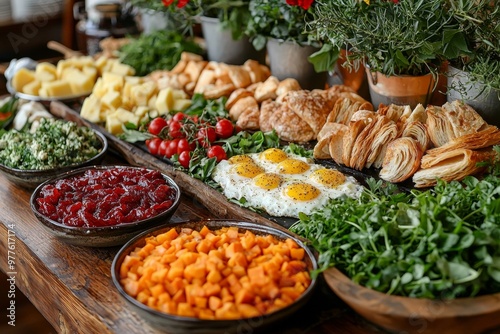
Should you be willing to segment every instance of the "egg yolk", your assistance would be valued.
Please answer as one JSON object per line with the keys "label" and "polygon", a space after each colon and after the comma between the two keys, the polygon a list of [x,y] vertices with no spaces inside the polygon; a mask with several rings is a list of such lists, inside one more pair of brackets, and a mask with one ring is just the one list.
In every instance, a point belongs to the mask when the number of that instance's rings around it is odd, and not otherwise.
{"label": "egg yolk", "polygon": [[279,173],[286,174],[301,174],[305,172],[310,168],[309,164],[303,161],[295,159],[287,159],[279,163],[278,168]]}
{"label": "egg yolk", "polygon": [[344,174],[336,170],[323,168],[325,169],[319,169],[315,171],[311,174],[310,178],[316,182],[331,188],[335,188],[342,184],[347,180]]}
{"label": "egg yolk", "polygon": [[319,196],[321,193],[319,189],[310,184],[302,183],[295,183],[287,186],[285,190],[285,194],[291,198],[295,200],[302,201],[307,201],[312,200]]}
{"label": "egg yolk", "polygon": [[259,174],[263,173],[264,171],[263,169],[254,163],[239,163],[235,165],[234,170],[239,176],[247,177],[248,178],[253,178]]}
{"label": "egg yolk", "polygon": [[253,163],[253,159],[247,155],[235,155],[228,159],[228,162],[232,164],[245,163]]}
{"label": "egg yolk", "polygon": [[274,189],[278,187],[279,186],[281,182],[281,178],[278,174],[270,173],[263,173],[256,176],[253,181],[255,185],[263,189],[268,190]]}
{"label": "egg yolk", "polygon": [[274,148],[270,148],[261,153],[261,157],[265,160],[274,163],[279,163],[287,159],[287,154],[283,151],[280,149]]}

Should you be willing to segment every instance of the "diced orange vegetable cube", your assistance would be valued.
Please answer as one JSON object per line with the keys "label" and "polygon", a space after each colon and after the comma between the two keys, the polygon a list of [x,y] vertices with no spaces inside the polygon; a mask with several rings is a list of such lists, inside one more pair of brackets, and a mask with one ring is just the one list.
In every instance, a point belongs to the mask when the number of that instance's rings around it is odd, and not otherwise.
{"label": "diced orange vegetable cube", "polygon": [[182,302],[179,302],[177,308],[177,315],[182,316],[191,317],[195,317],[196,315],[190,304]]}
{"label": "diced orange vegetable cube", "polygon": [[158,298],[160,294],[164,293],[165,290],[163,284],[160,284],[160,283],[153,286],[149,289],[153,297]]}
{"label": "diced orange vegetable cube", "polygon": [[152,282],[161,283],[164,281],[166,276],[168,272],[168,270],[167,268],[163,268],[152,273],[151,278]]}
{"label": "diced orange vegetable cube", "polygon": [[162,312],[175,315],[177,314],[177,306],[176,302],[172,301],[168,301],[168,302],[161,304],[160,305],[159,310]]}
{"label": "diced orange vegetable cube", "polygon": [[305,250],[302,248],[294,248],[290,249],[290,255],[293,260],[303,260],[305,255]]}
{"label": "diced orange vegetable cube", "polygon": [[180,289],[172,298],[173,301],[177,303],[177,304],[182,302],[186,302],[186,298],[185,293],[183,289]]}
{"label": "diced orange vegetable cube", "polygon": [[208,273],[207,277],[207,281],[211,283],[217,283],[221,281],[222,279],[222,277],[220,273],[216,270],[212,270]]}
{"label": "diced orange vegetable cube", "polygon": [[253,292],[243,288],[240,289],[240,290],[236,292],[235,296],[235,300],[236,304],[240,304],[245,303],[245,304],[250,303],[254,300],[255,296],[255,295]]}
{"label": "diced orange vegetable cube", "polygon": [[213,311],[208,309],[201,309],[198,314],[198,316],[200,319],[213,320],[215,319],[215,315]]}
{"label": "diced orange vegetable cube", "polygon": [[239,265],[232,268],[232,273],[236,275],[239,279],[240,278],[246,275],[246,271],[244,266],[239,266]]}
{"label": "diced orange vegetable cube", "polygon": [[248,276],[252,285],[261,286],[263,286],[269,283],[270,279],[265,275],[264,268],[261,266],[258,266],[250,268],[247,271]]}
{"label": "diced orange vegetable cube", "polygon": [[212,296],[218,295],[221,291],[221,287],[219,284],[215,284],[210,282],[206,282],[203,286],[203,289],[205,293],[205,295],[209,297]]}
{"label": "diced orange vegetable cube", "polygon": [[236,227],[229,227],[226,233],[227,236],[231,239],[237,239],[239,235],[239,229]]}
{"label": "diced orange vegetable cube", "polygon": [[140,302],[144,304],[147,304],[148,298],[149,300],[150,294],[145,290],[142,291],[137,294],[137,295],[136,299]]}
{"label": "diced orange vegetable cube", "polygon": [[261,314],[258,309],[254,306],[247,304],[238,304],[236,305],[239,312],[242,316],[244,318],[250,318],[260,316]]}
{"label": "diced orange vegetable cube", "polygon": [[193,280],[191,279],[196,278],[200,279],[205,278],[206,274],[206,270],[205,265],[196,263],[194,263],[187,266],[184,271],[184,277],[189,280]]}
{"label": "diced orange vegetable cube", "polygon": [[282,287],[284,288],[280,288],[280,291],[281,295],[286,295],[292,298],[292,300],[296,300],[301,294],[302,293],[296,290],[295,287]]}
{"label": "diced orange vegetable cube", "polygon": [[181,267],[177,266],[175,267],[171,267],[167,274],[167,279],[171,281],[176,278],[179,277],[179,278],[183,277],[184,273],[184,269]]}
{"label": "diced orange vegetable cube", "polygon": [[220,308],[223,304],[222,300],[218,297],[214,296],[210,296],[208,302],[208,303],[210,310],[214,311]]}

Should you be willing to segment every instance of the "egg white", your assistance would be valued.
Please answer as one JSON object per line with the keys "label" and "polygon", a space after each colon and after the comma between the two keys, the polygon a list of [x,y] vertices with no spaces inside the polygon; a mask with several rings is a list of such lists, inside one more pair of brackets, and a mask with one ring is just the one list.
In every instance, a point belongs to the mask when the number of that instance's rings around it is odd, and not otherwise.
{"label": "egg white", "polygon": [[[239,200],[244,197],[249,206],[265,210],[269,215],[277,217],[298,217],[299,213],[310,214],[316,209],[320,208],[326,205],[330,199],[337,198],[344,195],[355,198],[359,197],[362,191],[362,186],[351,176],[346,176],[345,182],[335,188],[331,188],[313,180],[310,174],[319,169],[324,169],[325,167],[311,162],[311,160],[306,158],[289,154],[288,157],[306,162],[309,166],[308,170],[300,174],[284,174],[279,172],[279,168],[277,163],[273,163],[262,159],[260,153],[248,154],[256,164],[265,170],[265,172],[279,174],[283,180],[278,188],[267,190],[259,187],[254,184],[254,179],[241,176],[234,172],[235,165],[226,160],[220,162],[216,167],[211,177],[220,185],[223,190],[223,194],[228,198]],[[287,186],[296,182],[307,183],[313,185],[320,190],[320,195],[311,200],[305,201],[296,200],[286,195],[285,190]]]}

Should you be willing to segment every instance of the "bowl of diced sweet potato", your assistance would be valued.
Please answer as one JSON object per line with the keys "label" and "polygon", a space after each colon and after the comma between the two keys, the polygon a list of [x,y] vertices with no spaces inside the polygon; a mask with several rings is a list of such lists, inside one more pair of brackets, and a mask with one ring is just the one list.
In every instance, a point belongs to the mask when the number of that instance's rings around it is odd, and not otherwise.
{"label": "bowl of diced sweet potato", "polygon": [[253,223],[227,220],[209,220],[196,222],[184,222],[152,229],[141,234],[131,240],[120,249],[112,263],[111,274],[115,286],[131,307],[153,327],[172,333],[227,333],[250,332],[268,327],[289,316],[305,304],[313,292],[317,281],[310,273],[318,268],[315,256],[302,240],[287,230]]}

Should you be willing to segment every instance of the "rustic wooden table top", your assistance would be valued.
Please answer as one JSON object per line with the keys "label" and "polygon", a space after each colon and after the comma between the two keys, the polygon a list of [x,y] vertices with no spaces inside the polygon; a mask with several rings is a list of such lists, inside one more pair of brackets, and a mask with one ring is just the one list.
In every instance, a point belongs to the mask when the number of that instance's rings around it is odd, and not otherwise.
{"label": "rustic wooden table top", "polygon": [[[29,202],[32,191],[21,188],[13,184],[0,173],[0,270],[15,278],[16,288],[23,292],[59,333],[159,333],[146,323],[127,305],[113,285],[110,272],[112,260],[120,247],[102,248],[90,248],[73,246],[55,239],[35,217],[30,208]],[[382,332],[356,314],[334,295],[325,283],[321,281],[315,294],[305,307],[293,316],[268,329],[268,333],[378,333]],[[216,217],[191,197],[184,196],[181,205],[172,219],[176,222],[186,220],[198,220]],[[110,156],[105,163],[115,163],[117,159]],[[19,323],[23,319],[16,319]]]}

